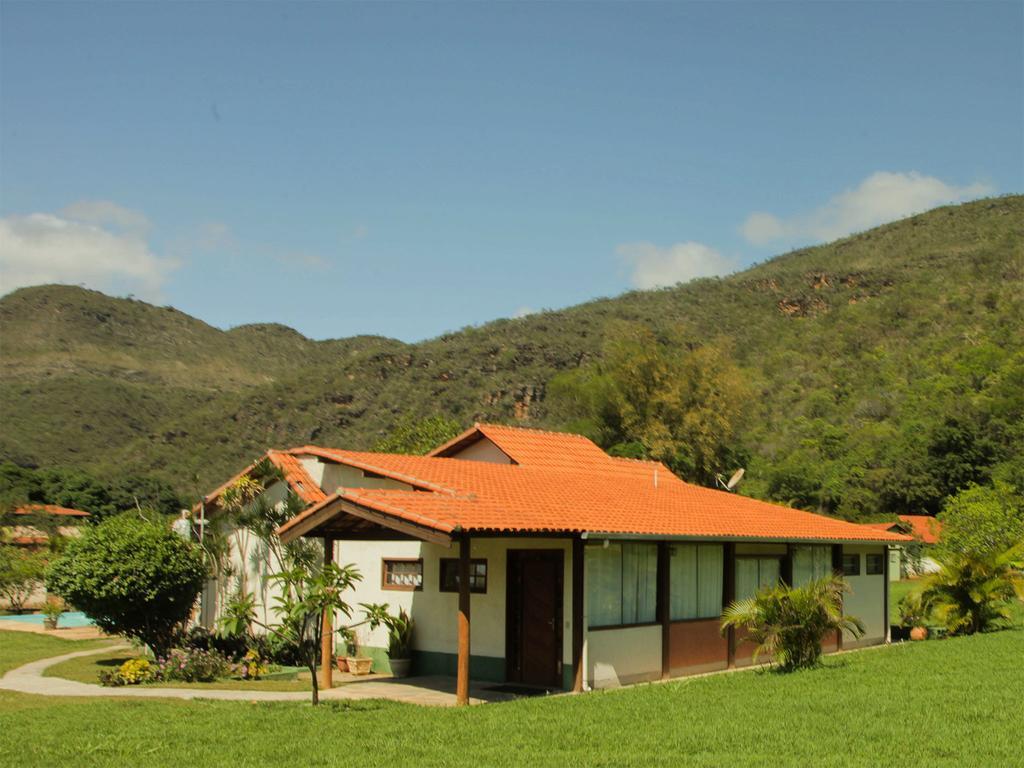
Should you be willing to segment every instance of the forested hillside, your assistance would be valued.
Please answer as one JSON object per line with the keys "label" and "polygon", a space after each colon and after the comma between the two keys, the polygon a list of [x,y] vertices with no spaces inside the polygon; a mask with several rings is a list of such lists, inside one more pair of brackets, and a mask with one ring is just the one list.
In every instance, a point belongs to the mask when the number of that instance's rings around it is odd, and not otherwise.
{"label": "forested hillside", "polygon": [[556,428],[574,420],[564,401],[549,395],[549,384],[558,374],[599,365],[609,338],[639,326],[683,350],[713,349],[737,367],[747,393],[729,455],[748,469],[743,492],[856,518],[898,511],[936,511],[944,496],[971,482],[989,482],[993,475],[1024,485],[1024,197],[1014,196],[939,209],[822,246],[789,253],[727,278],[700,280],[663,290],[638,292],[514,320],[500,320],[412,345],[376,336],[317,342],[281,326],[247,326],[222,332],[178,311],[71,287],[49,286],[19,290],[0,300],[0,456],[26,466],[74,466],[104,478],[141,473],[165,479],[186,496],[210,488],[267,447],[309,443],[365,448],[374,444],[403,416],[447,415],[465,424],[482,419]]}

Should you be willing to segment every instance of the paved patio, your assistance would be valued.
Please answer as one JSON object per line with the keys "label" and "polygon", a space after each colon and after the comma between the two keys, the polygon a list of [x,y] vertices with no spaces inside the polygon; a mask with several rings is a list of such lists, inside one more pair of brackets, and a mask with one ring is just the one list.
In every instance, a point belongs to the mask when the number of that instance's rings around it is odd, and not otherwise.
{"label": "paved patio", "polygon": [[[254,701],[309,701],[309,692],[292,692],[139,687],[123,687],[111,688],[54,677],[44,677],[43,672],[49,667],[67,660],[129,647],[123,644],[116,644],[35,661],[14,669],[0,678],[0,689],[40,695],[87,697],[204,699]],[[427,706],[455,706],[455,679],[441,676],[417,678],[355,681],[319,693],[322,700],[356,700],[383,699]],[[470,691],[472,704],[512,700],[514,695],[486,690],[486,687],[473,686]]]}

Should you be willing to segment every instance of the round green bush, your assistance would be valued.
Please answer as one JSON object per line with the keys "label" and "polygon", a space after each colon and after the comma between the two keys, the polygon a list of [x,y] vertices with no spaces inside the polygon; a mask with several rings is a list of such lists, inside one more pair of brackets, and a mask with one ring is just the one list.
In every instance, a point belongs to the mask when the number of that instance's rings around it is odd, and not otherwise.
{"label": "round green bush", "polygon": [[146,521],[133,514],[125,514],[105,521],[87,530],[81,538],[70,543],[65,551],[50,567],[46,579],[48,589],[88,615],[101,630],[145,642],[157,656],[167,653],[181,624],[187,619],[207,577],[207,568],[198,547],[175,534],[163,523]]}

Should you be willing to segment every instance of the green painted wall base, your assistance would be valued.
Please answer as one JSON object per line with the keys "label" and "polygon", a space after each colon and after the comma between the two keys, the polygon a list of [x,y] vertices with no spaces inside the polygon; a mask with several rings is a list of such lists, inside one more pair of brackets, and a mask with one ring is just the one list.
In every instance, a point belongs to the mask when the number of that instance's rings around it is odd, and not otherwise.
{"label": "green painted wall base", "polygon": [[[455,676],[457,672],[457,654],[437,652],[413,651],[412,675],[438,675]],[[470,660],[470,675],[472,679],[499,683],[505,681],[505,659],[501,657],[494,657],[471,655]]]}
{"label": "green painted wall base", "polygon": [[[413,651],[412,675],[423,676],[434,675],[457,676],[457,654],[439,652]],[[502,683],[506,681],[506,660],[502,657],[470,655],[470,677],[476,681]],[[391,671],[386,648],[360,646],[359,654],[373,659],[372,672],[388,675]],[[571,665],[563,665],[563,690],[571,690],[573,681]]]}

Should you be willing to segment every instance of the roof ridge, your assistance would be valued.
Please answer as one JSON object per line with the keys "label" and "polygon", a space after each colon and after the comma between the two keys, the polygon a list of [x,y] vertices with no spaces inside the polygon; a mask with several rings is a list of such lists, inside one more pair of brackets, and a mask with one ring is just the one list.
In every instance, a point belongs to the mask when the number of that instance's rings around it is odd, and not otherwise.
{"label": "roof ridge", "polygon": [[508,425],[485,422],[475,422],[474,428],[490,428],[507,429],[538,434],[553,435],[563,437],[571,437],[581,439],[596,445],[593,440],[581,434],[572,432],[542,429],[537,427],[529,427]]}

